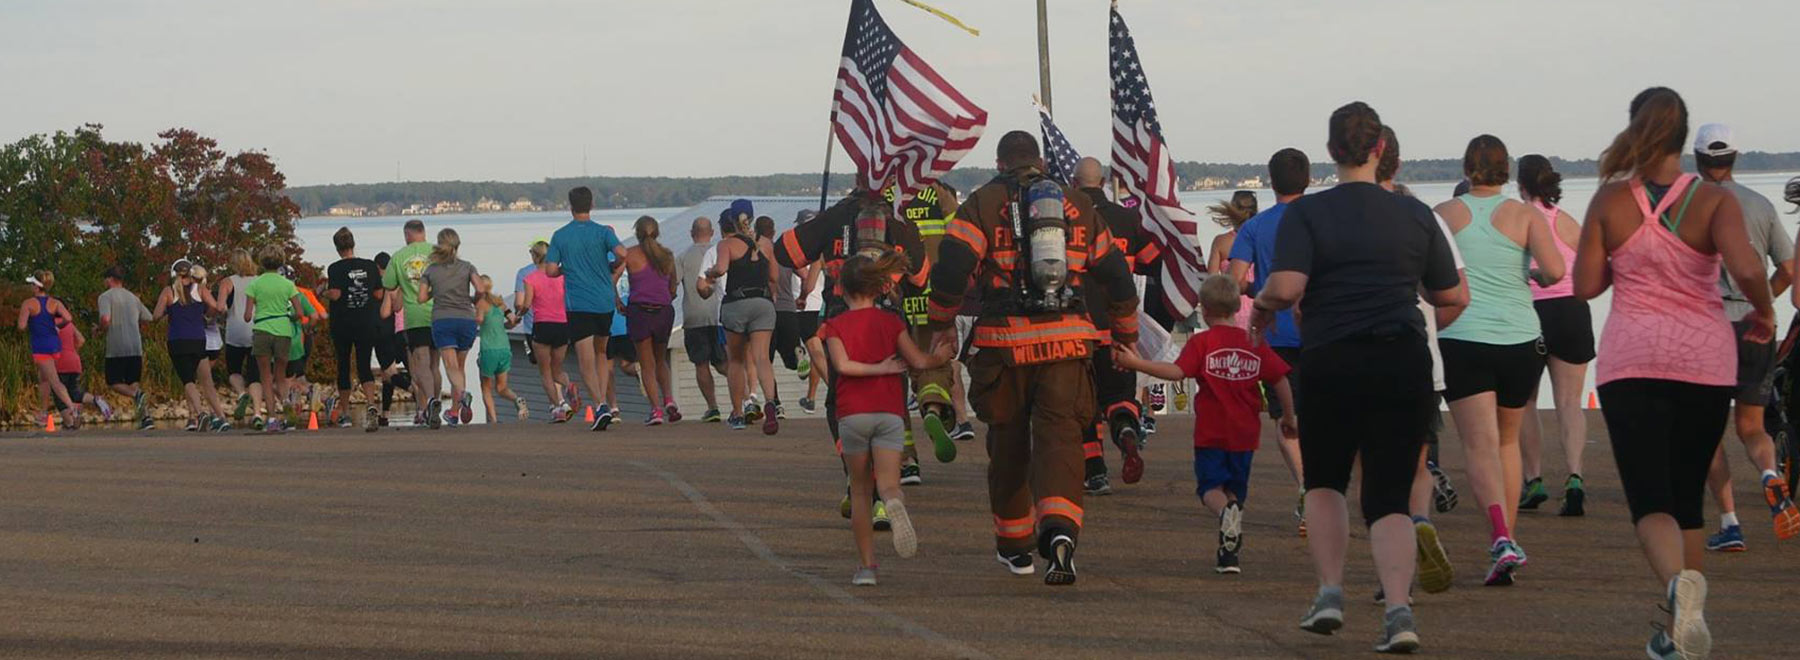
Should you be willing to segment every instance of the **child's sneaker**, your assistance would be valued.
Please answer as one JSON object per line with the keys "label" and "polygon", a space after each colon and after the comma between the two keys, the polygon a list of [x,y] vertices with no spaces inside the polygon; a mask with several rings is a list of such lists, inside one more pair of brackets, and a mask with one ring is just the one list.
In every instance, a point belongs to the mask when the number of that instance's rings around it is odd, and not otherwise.
{"label": "child's sneaker", "polygon": [[1218,562],[1215,570],[1220,573],[1236,574],[1241,572],[1238,560],[1242,539],[1242,508],[1238,502],[1230,502],[1220,514],[1218,535],[1219,539]]}
{"label": "child's sneaker", "polygon": [[1221,545],[1217,550],[1215,572],[1221,574],[1240,574],[1241,570],[1237,551],[1227,549],[1225,546]]}
{"label": "child's sneaker", "polygon": [[917,549],[917,540],[916,533],[903,502],[896,500],[885,504],[885,512],[889,518],[893,544],[897,555],[902,558],[910,558],[916,555]]}
{"label": "child's sneaker", "polygon": [[878,581],[877,576],[877,566],[862,566],[854,574],[851,581],[853,586],[876,586]]}

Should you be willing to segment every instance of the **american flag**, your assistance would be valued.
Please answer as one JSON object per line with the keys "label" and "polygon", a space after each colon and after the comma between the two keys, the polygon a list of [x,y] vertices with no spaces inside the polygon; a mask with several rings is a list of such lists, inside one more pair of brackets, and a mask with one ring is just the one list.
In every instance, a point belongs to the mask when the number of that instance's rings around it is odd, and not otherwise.
{"label": "american flag", "polygon": [[1110,67],[1112,76],[1113,124],[1112,171],[1130,194],[1143,200],[1137,207],[1142,227],[1150,232],[1150,238],[1167,257],[1160,277],[1172,310],[1183,316],[1189,315],[1198,304],[1198,285],[1204,272],[1200,251],[1194,243],[1198,227],[1192,215],[1180,205],[1174,161],[1165,142],[1145,74],[1128,28],[1115,7],[1110,16]]}
{"label": "american flag", "polygon": [[1069,185],[1073,179],[1074,172],[1081,157],[1066,137],[1056,126],[1048,110],[1040,105],[1037,109],[1039,114],[1049,176],[1065,185]]}
{"label": "american flag", "polygon": [[949,170],[977,144],[986,122],[986,112],[969,101],[896,37],[877,11],[872,0],[856,0],[852,3],[834,98],[834,128],[837,139],[858,168],[861,185],[879,191],[891,177],[897,180],[901,194],[894,202],[900,204]]}

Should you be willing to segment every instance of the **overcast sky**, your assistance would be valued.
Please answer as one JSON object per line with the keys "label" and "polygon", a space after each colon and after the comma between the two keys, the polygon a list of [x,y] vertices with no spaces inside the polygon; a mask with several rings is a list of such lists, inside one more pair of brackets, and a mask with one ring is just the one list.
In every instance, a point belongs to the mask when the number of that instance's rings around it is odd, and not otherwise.
{"label": "overcast sky", "polygon": [[[453,179],[529,180],[582,174],[586,174],[693,176],[817,171],[823,154],[830,100],[847,13],[848,0],[463,0],[167,1],[0,0],[1,142],[96,121],[115,139],[149,140],[158,130],[182,125],[218,139],[229,149],[267,149],[296,184]],[[1399,131],[1407,157],[1457,157],[1468,138],[1485,131],[1502,137],[1514,152],[1591,158],[1623,124],[1629,97],[1650,84],[1672,85],[1688,99],[1695,122],[1730,122],[1745,149],[1800,151],[1800,86],[1793,84],[1800,1],[1692,2],[1646,0],[1297,2],[1188,0],[1121,0],[1122,10],[1136,37],[1174,155],[1181,160],[1261,163],[1277,148],[1295,145],[1322,160],[1326,115],[1343,102],[1366,99]],[[991,165],[992,142],[1009,129],[1037,127],[1028,98],[1038,89],[1033,0],[933,0],[983,33],[976,38],[897,0],[877,1],[898,35],[990,115],[986,138],[964,165]],[[1057,122],[1084,154],[1105,155],[1109,138],[1105,0],[1049,0]]]}

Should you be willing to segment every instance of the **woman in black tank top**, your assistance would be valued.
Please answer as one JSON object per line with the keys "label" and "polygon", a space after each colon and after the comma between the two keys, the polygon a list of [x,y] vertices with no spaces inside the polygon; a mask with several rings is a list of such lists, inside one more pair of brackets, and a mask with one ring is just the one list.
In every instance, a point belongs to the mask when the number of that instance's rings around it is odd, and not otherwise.
{"label": "woman in black tank top", "polygon": [[743,256],[727,264],[724,304],[747,298],[771,298],[769,271],[769,263],[763,256],[757,245],[741,234],[734,234],[726,239],[744,242],[746,248]]}
{"label": "woman in black tank top", "polygon": [[[726,331],[728,389],[736,407],[727,421],[728,427],[742,429],[759,421],[765,434],[776,434],[781,410],[770,358],[770,347],[776,316],[772,295],[776,274],[772,242],[752,238],[748,213],[740,215],[737,222],[723,221],[721,225],[731,230],[718,246],[718,265],[706,275],[710,280],[725,277],[723,305],[720,309],[720,324]],[[752,392],[759,383],[766,400],[755,401]]]}

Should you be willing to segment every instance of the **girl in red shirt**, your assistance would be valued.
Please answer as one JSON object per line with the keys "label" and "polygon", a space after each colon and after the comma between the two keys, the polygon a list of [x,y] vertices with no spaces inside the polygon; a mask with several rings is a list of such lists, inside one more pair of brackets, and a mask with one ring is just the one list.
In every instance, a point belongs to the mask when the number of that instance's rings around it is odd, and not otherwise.
{"label": "girl in red shirt", "polygon": [[907,265],[906,257],[891,250],[875,256],[859,254],[844,261],[838,282],[849,310],[825,321],[820,331],[837,377],[836,389],[840,452],[851,478],[851,524],[861,563],[851,582],[856,586],[874,586],[877,580],[872,541],[872,491],[878,491],[889,515],[896,554],[905,559],[914,555],[918,544],[899,487],[900,464],[904,442],[906,395],[901,375],[908,369],[932,369],[947,362],[954,356],[954,338],[941,332],[928,354],[911,340],[906,323],[896,311],[875,306],[878,299],[890,297]]}

